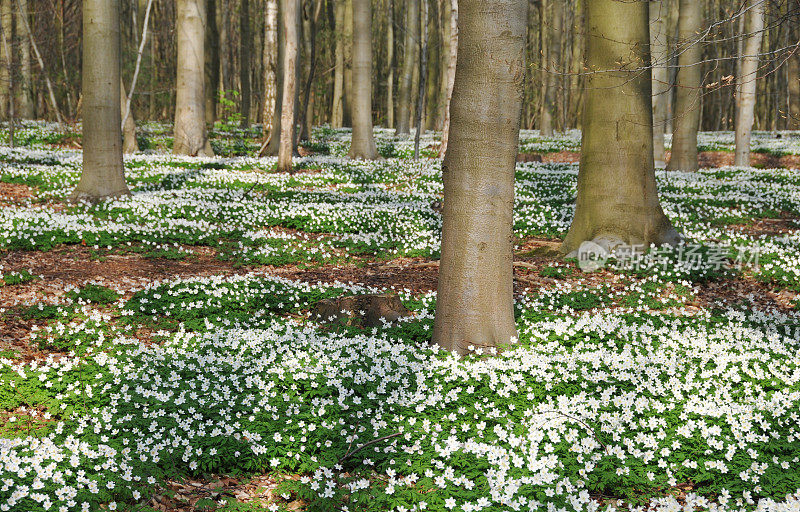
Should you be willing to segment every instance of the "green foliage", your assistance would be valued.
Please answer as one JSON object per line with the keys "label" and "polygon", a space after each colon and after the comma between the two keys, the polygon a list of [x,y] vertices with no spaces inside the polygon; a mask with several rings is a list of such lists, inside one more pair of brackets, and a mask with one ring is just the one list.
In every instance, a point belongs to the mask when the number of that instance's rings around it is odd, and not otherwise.
{"label": "green foliage", "polygon": [[77,290],[74,290],[68,293],[67,297],[77,302],[84,303],[105,304],[109,304],[117,301],[119,297],[119,293],[105,286],[93,284],[87,284]]}

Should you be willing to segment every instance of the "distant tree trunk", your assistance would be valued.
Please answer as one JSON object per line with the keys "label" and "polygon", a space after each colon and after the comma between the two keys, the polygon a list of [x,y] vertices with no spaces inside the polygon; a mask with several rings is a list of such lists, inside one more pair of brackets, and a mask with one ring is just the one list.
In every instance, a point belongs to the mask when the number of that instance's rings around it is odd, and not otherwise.
{"label": "distant tree trunk", "polygon": [[278,62],[277,58],[278,48],[278,4],[277,0],[267,0],[266,5],[266,11],[264,53],[263,57],[265,74],[264,79],[264,105],[263,109],[264,131],[264,136],[268,137],[273,128],[273,116],[276,108],[277,92],[277,70]]}
{"label": "distant tree trunk", "polygon": [[653,149],[652,94],[650,73],[646,71],[650,64],[648,2],[621,2],[617,0],[587,0],[586,95],[584,109],[582,144],[575,216],[562,247],[564,253],[572,253],[585,241],[594,241],[610,250],[619,245],[625,245],[677,243],[679,238],[660,206],[655,178]]}
{"label": "distant tree trunk", "polygon": [[561,71],[560,60],[562,40],[562,22],[564,7],[564,0],[550,0],[551,8],[551,16],[548,25],[549,39],[548,37],[547,68],[542,116],[541,134],[547,136],[554,135],[554,122],[556,118],[556,96],[559,80],[559,75]]}
{"label": "distant tree trunk", "polygon": [[444,195],[441,258],[433,341],[444,348],[462,354],[467,353],[470,347],[485,348],[511,343],[518,337],[513,312],[513,230],[514,178],[520,127],[525,69],[526,27],[528,0],[460,0],[458,61],[451,107],[450,143],[443,164]]}
{"label": "distant tree trunk", "polygon": [[[7,120],[9,117],[9,105],[12,98],[12,92],[9,87],[11,76],[9,71],[13,66],[13,55],[8,54],[5,47],[0,45],[0,119]],[[9,42],[9,44],[13,44],[12,40],[13,28],[13,14],[11,0],[0,0],[0,23],[2,23],[2,30]],[[13,52],[13,48],[9,47],[9,51]]]}
{"label": "distant tree trunk", "polygon": [[414,70],[416,66],[415,53],[419,31],[419,0],[406,0],[406,17],[403,64],[400,79],[398,110],[396,115],[397,135],[406,135],[410,134],[412,90]]}
{"label": "distant tree trunk", "polygon": [[[131,154],[138,151],[138,146],[136,134],[136,124],[132,112],[129,112],[124,124],[123,131],[123,152],[126,154]],[[124,118],[128,102],[128,98],[123,81],[120,75],[120,95],[121,115]],[[123,124],[121,120],[119,124]]]}
{"label": "distant tree trunk", "polygon": [[304,50],[306,55],[305,68],[306,83],[303,92],[303,98],[300,123],[301,129],[299,140],[310,140],[313,127],[313,115],[314,105],[313,88],[316,69],[317,50],[316,45],[316,39],[318,20],[321,12],[322,2],[318,0],[312,0],[308,2],[308,12],[303,15],[303,36]]}
{"label": "distant tree trunk", "polygon": [[296,72],[299,40],[297,26],[297,21],[300,0],[285,0],[285,8],[282,14],[283,30],[285,44],[283,64],[283,79],[282,102],[280,132],[280,143],[278,155],[278,170],[282,172],[293,172],[292,157],[294,148],[295,132],[295,109],[297,76]]}
{"label": "distant tree trunk", "polygon": [[352,126],[352,104],[354,100],[353,96],[352,61],[353,31],[352,33],[353,21],[353,0],[345,0],[343,33],[344,37],[344,76],[343,109],[343,125],[347,127]]}
{"label": "distant tree trunk", "polygon": [[649,3],[652,71],[652,81],[653,97],[652,101],[654,134],[653,140],[655,164],[659,168],[665,166],[665,132],[667,97],[670,91],[667,72],[668,46],[666,30],[666,20],[668,12],[666,0],[656,0]]}
{"label": "distant tree trunk", "polygon": [[272,128],[269,135],[261,149],[260,155],[278,156],[280,147],[282,119],[284,80],[284,67],[286,46],[284,24],[283,16],[286,10],[286,4],[287,0],[278,0],[277,19],[277,54],[276,77],[276,86],[275,93],[276,100],[272,118]]}
{"label": "distant tree trunk", "polygon": [[177,91],[174,130],[174,140],[173,153],[192,156],[213,156],[213,151],[207,136],[205,121],[205,95],[204,90],[205,48],[204,50],[206,15],[205,0],[177,0],[177,20],[176,24],[177,42]]}
{"label": "distant tree trunk", "polygon": [[448,34],[449,38],[449,43],[448,47],[449,53],[444,80],[446,89],[445,94],[445,116],[442,130],[441,145],[439,155],[440,158],[444,158],[448,145],[450,121],[450,105],[455,77],[457,57],[458,39],[458,0],[444,0],[449,8],[447,12],[450,20],[448,24],[449,30]]}
{"label": "distant tree trunk", "polygon": [[[21,17],[24,27],[38,64],[46,85],[52,111],[54,116],[60,125],[63,121],[62,116],[56,100],[54,90],[45,66],[44,62],[40,53],[29,24],[27,17]],[[21,0],[17,0],[17,5],[19,10],[22,11],[22,7]]]}
{"label": "distant tree trunk", "polygon": [[249,127],[251,121],[250,117],[251,103],[251,82],[250,78],[251,64],[250,54],[253,43],[251,39],[250,30],[249,0],[241,0],[239,19],[240,32],[239,35],[239,75],[241,87],[241,101],[240,110],[242,117],[242,126]]}
{"label": "distant tree trunk", "polygon": [[420,55],[418,93],[416,108],[415,124],[416,128],[414,140],[414,160],[419,158],[420,139],[421,134],[424,130],[423,119],[423,112],[425,108],[425,100],[427,73],[428,45],[428,0],[420,0],[422,8],[421,18],[420,43]]}
{"label": "distant tree trunk", "polygon": [[[30,119],[34,118],[33,85],[32,78],[30,45],[26,38],[20,36],[19,40],[20,54],[20,110],[19,114],[22,119]],[[20,0],[20,8],[17,12],[17,33],[22,32],[28,17],[28,0]]]}
{"label": "distant tree trunk", "polygon": [[702,90],[702,67],[700,63],[702,56],[703,3],[696,0],[680,0],[679,14],[678,69],[676,86],[677,90],[673,124],[674,128],[671,157],[667,170],[697,171],[699,167],[698,161],[697,136],[701,112]]}
{"label": "distant tree trunk", "polygon": [[220,77],[219,34],[217,23],[217,11],[216,0],[207,0],[207,30],[205,34],[206,55],[205,60],[205,120],[207,124],[212,125],[216,120],[218,96]]}
{"label": "distant tree trunk", "polygon": [[353,0],[353,23],[352,32],[354,36],[353,45],[353,100],[352,109],[353,131],[351,147],[349,153],[349,157],[355,159],[375,159],[379,156],[373,134],[372,109],[372,23],[371,0]]}
{"label": "distant tree trunk", "polygon": [[387,91],[386,96],[387,102],[386,106],[387,110],[387,128],[394,128],[395,121],[394,118],[394,67],[395,63],[394,46],[394,0],[387,0],[388,9],[387,40]]}
{"label": "distant tree trunk", "polygon": [[788,87],[789,119],[788,125],[789,129],[797,130],[800,129],[800,54],[796,54],[789,58],[788,67]]}
{"label": "distant tree trunk", "polygon": [[736,95],[735,166],[750,166],[750,144],[754,119],[758,64],[758,55],[761,49],[764,30],[766,6],[762,0],[749,0],[748,4],[749,10],[747,14],[746,35],[742,34],[745,40],[744,53],[739,55],[741,63],[739,76],[737,76]]}
{"label": "distant tree trunk", "polygon": [[341,128],[343,124],[344,114],[344,82],[345,60],[344,45],[345,47],[343,26],[345,18],[345,0],[335,0],[335,28],[334,32],[335,42],[335,52],[334,85],[331,118],[331,126],[334,128]]}
{"label": "distant tree trunk", "polygon": [[439,121],[443,116],[443,102],[439,96],[440,86],[436,78],[441,75],[440,68],[441,59],[439,54],[441,50],[441,44],[438,40],[441,36],[441,23],[438,6],[441,0],[426,0],[425,5],[430,14],[421,13],[422,19],[427,17],[427,21],[420,24],[426,28],[421,35],[424,39],[427,46],[426,54],[425,79],[425,91],[424,112],[425,120],[424,124],[425,130],[435,130],[440,128]]}
{"label": "distant tree trunk", "polygon": [[83,169],[79,183],[70,197],[74,200],[84,200],[95,201],[103,198],[130,194],[124,176],[122,149],[120,91],[120,55],[119,0],[84,0],[82,5],[83,15],[83,62],[82,79],[83,105]]}

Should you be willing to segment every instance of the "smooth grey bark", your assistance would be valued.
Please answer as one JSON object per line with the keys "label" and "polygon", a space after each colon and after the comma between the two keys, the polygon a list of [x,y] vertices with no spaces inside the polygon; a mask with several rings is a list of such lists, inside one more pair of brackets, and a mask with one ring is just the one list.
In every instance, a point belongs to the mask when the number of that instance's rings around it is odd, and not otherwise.
{"label": "smooth grey bark", "polygon": [[655,165],[662,168],[665,164],[665,133],[667,100],[670,90],[668,79],[668,45],[666,28],[667,24],[668,7],[666,0],[653,0],[649,2],[650,25],[650,34],[652,70],[652,99],[654,135],[653,140]]}
{"label": "smooth grey bark", "polygon": [[264,103],[262,116],[264,121],[264,135],[267,136],[271,132],[273,124],[273,114],[276,107],[277,90],[277,86],[276,82],[277,78],[278,26],[278,4],[277,0],[267,0],[266,5],[266,14],[264,40],[264,50],[262,58],[264,63]]}
{"label": "smooth grey bark", "polygon": [[280,127],[280,139],[277,169],[282,172],[293,172],[292,162],[295,134],[295,118],[297,73],[296,75],[299,40],[297,26],[297,20],[299,12],[299,0],[285,0],[285,8],[282,13],[282,23],[285,45],[283,63],[283,76],[282,101]]}
{"label": "smooth grey bark", "polygon": [[249,0],[242,0],[240,5],[239,22],[239,27],[240,31],[239,38],[239,76],[241,87],[241,94],[240,98],[241,102],[240,109],[242,117],[242,125],[248,128],[250,124],[251,106],[251,82],[250,78],[251,66],[250,49],[253,42],[250,35],[250,31]]}
{"label": "smooth grey bark", "polygon": [[421,19],[422,20],[420,38],[421,43],[420,48],[420,57],[419,74],[418,93],[415,116],[415,125],[416,127],[414,139],[414,159],[418,159],[421,134],[424,130],[422,119],[425,106],[425,98],[427,75],[428,45],[428,32],[427,28],[428,20],[428,0],[420,0],[422,8]]}
{"label": "smooth grey bark", "polygon": [[450,106],[451,112],[450,141],[443,165],[444,195],[441,258],[433,341],[444,348],[461,354],[468,353],[469,347],[490,348],[515,342],[517,334],[513,313],[513,235],[514,174],[518,147],[525,73],[528,0],[460,0],[459,5],[459,43],[454,90]]}
{"label": "smooth grey bark", "polygon": [[132,113],[127,110],[129,107],[129,99],[124,86],[121,75],[120,77],[120,108],[121,116],[124,120],[124,125],[121,120],[123,136],[123,153],[127,154],[131,154],[138,151],[138,146],[136,134],[136,124]]}
{"label": "smooth grey bark", "polygon": [[394,36],[394,0],[387,0],[387,15],[388,17],[386,41],[387,47],[387,89],[386,96],[387,120],[386,124],[387,128],[394,128],[394,80],[395,74],[394,70],[395,62],[395,56],[394,47],[395,43]]}
{"label": "smooth grey bark", "polygon": [[611,250],[617,245],[675,244],[680,238],[665,215],[659,203],[654,170],[652,101],[649,44],[649,15],[647,2],[621,2],[617,0],[587,0],[586,94],[583,115],[582,144],[575,216],[561,250],[566,254],[578,249],[584,241],[595,241]]}
{"label": "smooth grey bark", "polygon": [[541,135],[552,136],[554,132],[554,121],[556,117],[556,95],[559,79],[562,36],[562,25],[564,6],[564,0],[550,0],[551,17],[547,27],[549,35],[547,44],[548,48],[547,55],[544,97],[541,118]]}
{"label": "smooth grey bark", "polygon": [[[13,93],[10,87],[11,75],[11,70],[13,67],[13,50],[0,45],[0,118],[5,120],[9,119],[9,106],[13,97]],[[13,31],[13,14],[11,0],[0,0],[0,24],[2,24],[2,29],[7,38],[11,43]]]}
{"label": "smooth grey bark", "polygon": [[217,9],[216,0],[206,0],[207,16],[207,29],[205,32],[205,87],[204,91],[205,97],[205,122],[209,125],[213,125],[217,118],[217,110],[220,74],[219,31],[217,23]]}
{"label": "smooth grey bark", "polygon": [[343,34],[344,72],[343,111],[343,126],[348,127],[352,126],[351,106],[354,100],[353,95],[352,66],[352,56],[353,34],[352,30],[353,22],[353,4],[352,0],[344,0],[344,11]]}
{"label": "smooth grey bark", "polygon": [[84,0],[82,5],[83,15],[83,67],[82,71],[83,119],[83,168],[80,180],[71,196],[71,200],[82,200],[95,201],[108,197],[127,195],[129,191],[124,176],[121,127],[120,54],[119,0]]}
{"label": "smooth grey bark", "polygon": [[446,25],[449,29],[444,38],[449,38],[446,72],[444,78],[444,83],[445,91],[444,95],[445,101],[445,108],[439,157],[444,158],[447,149],[449,138],[450,114],[450,106],[456,69],[458,41],[458,0],[443,0],[449,8],[446,11],[449,21]]}
{"label": "smooth grey bark", "polygon": [[735,155],[734,166],[750,166],[750,145],[753,124],[755,119],[756,90],[758,65],[758,55],[760,51],[764,33],[766,7],[764,0],[749,0],[747,4],[749,9],[745,26],[746,33],[740,36],[744,38],[743,53],[739,55],[740,63],[736,86],[736,116],[735,139]]}
{"label": "smooth grey bark", "polygon": [[406,18],[404,44],[403,66],[400,75],[400,81],[398,95],[398,107],[396,115],[396,135],[406,135],[410,134],[412,91],[414,71],[416,66],[416,56],[417,36],[419,32],[419,0],[406,0]]}
{"label": "smooth grey bark", "polygon": [[205,0],[177,0],[177,19],[176,24],[177,46],[177,85],[173,154],[194,156],[214,156],[208,137],[205,122],[205,41],[206,7]]}
{"label": "smooth grey bark", "polygon": [[[20,59],[20,79],[19,114],[22,119],[32,119],[34,115],[33,89],[31,62],[30,43],[23,37],[19,37]],[[17,20],[16,22],[17,30],[19,33],[24,25],[23,17],[27,21],[28,13],[28,0],[20,0],[20,8],[17,12]]]}
{"label": "smooth grey bark", "polygon": [[343,126],[344,112],[344,72],[345,68],[344,39],[343,27],[345,16],[345,4],[344,0],[335,0],[335,50],[334,79],[333,98],[331,116],[331,126],[334,128],[339,128]]}
{"label": "smooth grey bark", "polygon": [[276,16],[277,26],[276,34],[277,40],[277,52],[275,90],[275,103],[272,115],[271,128],[268,136],[259,152],[260,156],[278,156],[280,145],[283,99],[284,77],[285,43],[285,34],[283,18],[286,7],[287,0],[278,0]]}
{"label": "smooth grey bark", "polygon": [[676,84],[677,90],[674,108],[673,133],[671,156],[667,170],[697,171],[699,167],[698,160],[697,137],[701,111],[702,89],[702,66],[700,62],[702,57],[703,3],[696,0],[680,0],[679,8],[678,37],[677,51],[679,52]]}
{"label": "smooth grey bark", "polygon": [[372,17],[371,0],[353,0],[353,79],[352,112],[353,128],[351,145],[348,156],[353,159],[378,159],[378,154],[373,132],[372,109],[372,46],[371,42],[372,28]]}

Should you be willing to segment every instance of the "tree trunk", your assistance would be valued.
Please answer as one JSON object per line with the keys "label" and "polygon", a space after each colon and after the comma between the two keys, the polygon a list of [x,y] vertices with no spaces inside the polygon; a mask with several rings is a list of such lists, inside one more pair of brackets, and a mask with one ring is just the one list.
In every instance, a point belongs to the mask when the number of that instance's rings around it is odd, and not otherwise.
{"label": "tree trunk", "polygon": [[796,130],[800,129],[800,54],[797,53],[790,57],[788,64],[788,90],[789,114],[788,125],[789,129]]}
{"label": "tree trunk", "polygon": [[343,35],[344,48],[343,46],[344,60],[344,80],[343,103],[343,126],[349,127],[352,126],[352,105],[353,101],[352,58],[353,34],[352,30],[353,24],[353,0],[344,0],[345,5],[344,14]]}
{"label": "tree trunk", "polygon": [[616,0],[587,0],[586,95],[583,116],[583,132],[575,217],[562,247],[563,253],[573,253],[584,241],[594,241],[608,249],[621,245],[631,246],[679,242],[679,237],[663,212],[659,202],[654,170],[652,100],[651,78],[648,69],[650,64],[649,45],[649,15],[647,2],[620,2]]}
{"label": "tree trunk", "polygon": [[560,59],[562,39],[562,20],[564,8],[564,0],[550,0],[551,8],[551,17],[548,26],[549,35],[546,68],[546,74],[541,131],[541,135],[552,136],[554,132],[554,122],[556,118],[556,96],[559,80],[559,73],[561,72]]}
{"label": "tree trunk", "polygon": [[[124,124],[123,131],[123,152],[126,154],[131,154],[138,151],[138,146],[136,134],[136,124],[134,118],[133,113],[129,112]],[[125,113],[127,106],[128,98],[123,81],[120,75],[120,94],[121,116],[125,117]],[[119,124],[123,124],[121,120]]]}
{"label": "tree trunk", "polygon": [[264,62],[264,105],[263,109],[264,135],[267,138],[273,129],[273,118],[277,100],[277,69],[278,63],[277,59],[278,47],[278,4],[277,0],[267,0],[266,7],[266,12],[264,52],[263,58]]}
{"label": "tree trunk", "polygon": [[216,0],[207,0],[207,24],[208,28],[205,34],[206,55],[205,56],[205,120],[207,124],[212,125],[216,120],[218,96],[220,77],[219,36],[219,32],[217,24],[217,11]]}
{"label": "tree trunk", "polygon": [[403,62],[400,80],[398,109],[396,115],[397,135],[406,135],[410,134],[412,91],[414,70],[416,66],[415,53],[419,31],[419,0],[406,0],[406,19]]}
{"label": "tree trunk", "polygon": [[295,135],[295,110],[297,75],[296,73],[299,41],[297,26],[297,21],[300,0],[284,0],[285,8],[282,13],[283,31],[285,44],[283,64],[283,82],[280,130],[280,143],[278,155],[278,171],[283,172],[293,172],[292,159]]}
{"label": "tree trunk", "polygon": [[[10,70],[13,66],[13,55],[10,55],[5,47],[0,46],[0,119],[8,120],[9,116],[9,105],[13,97],[9,85],[11,79]],[[0,0],[0,23],[2,23],[2,29],[10,45],[13,44],[12,38],[13,30],[13,14],[11,0]],[[9,46],[8,51],[13,52],[12,48]]]}
{"label": "tree trunk", "polygon": [[207,136],[205,121],[204,67],[205,63],[205,31],[206,15],[205,0],[178,0],[176,29],[177,39],[177,87],[173,153],[192,156],[213,156],[213,151]]}
{"label": "tree trunk", "polygon": [[667,10],[667,0],[656,0],[649,3],[652,74],[652,86],[653,96],[652,100],[654,135],[653,140],[655,165],[662,168],[665,164],[665,125],[666,119],[667,97],[670,91],[668,80],[667,62],[668,58],[668,45],[666,29]]}
{"label": "tree trunk", "polygon": [[119,0],[83,0],[83,60],[82,81],[83,103],[83,169],[79,183],[70,197],[74,200],[84,200],[95,201],[103,198],[130,194],[124,176],[122,145],[120,97],[120,55]]}
{"label": "tree trunk", "polygon": [[286,45],[284,23],[283,19],[286,8],[286,0],[278,0],[277,19],[277,54],[276,77],[276,100],[271,123],[272,128],[268,137],[260,152],[260,156],[277,156],[280,148],[282,117],[283,100],[284,78],[284,66]]}
{"label": "tree trunk", "polygon": [[[33,86],[32,77],[30,45],[25,37],[19,37],[20,55],[20,107],[19,116],[23,119],[30,119],[34,118]],[[28,17],[28,0],[20,0],[20,8],[17,13],[17,32],[20,33]]]}
{"label": "tree trunk", "polygon": [[351,148],[348,156],[353,159],[375,159],[379,156],[373,134],[372,109],[372,23],[371,0],[353,0],[353,23],[352,32],[354,36],[353,45],[353,97],[352,112],[353,128]]}
{"label": "tree trunk", "polygon": [[387,120],[386,124],[387,128],[394,128],[395,123],[394,116],[394,67],[395,63],[394,48],[394,0],[387,0],[388,12],[387,37],[386,41],[387,47],[387,87],[386,98]]}
{"label": "tree trunk", "polygon": [[345,59],[344,48],[345,44],[343,27],[345,15],[345,0],[335,0],[335,26],[334,30],[335,44],[335,58],[333,99],[331,117],[331,126],[334,128],[341,128],[343,124],[344,114],[344,81]]}
{"label": "tree trunk", "polygon": [[458,39],[458,0],[444,0],[449,8],[447,12],[450,20],[448,25],[449,29],[449,53],[446,74],[444,78],[446,90],[445,95],[445,108],[439,157],[443,159],[446,153],[449,139],[450,115],[450,106],[456,70]]}
{"label": "tree trunk", "polygon": [[480,348],[494,347],[515,342],[517,335],[513,312],[513,232],[514,176],[518,146],[522,104],[528,0],[460,0],[459,5],[459,43],[455,82],[451,105],[450,143],[443,164],[444,197],[441,259],[433,340],[444,348],[462,354],[467,353],[471,347]]}
{"label": "tree trunk", "polygon": [[703,3],[696,0],[680,0],[679,15],[679,33],[677,49],[679,53],[676,85],[677,89],[673,123],[674,127],[671,156],[667,170],[698,171],[697,136],[701,114],[702,86],[702,65],[700,64],[702,56]]}
{"label": "tree trunk", "polygon": [[741,36],[745,38],[744,53],[739,55],[741,63],[739,76],[737,76],[736,93],[735,166],[750,166],[750,144],[754,119],[758,64],[758,56],[763,38],[766,6],[762,0],[749,0],[748,4],[749,10],[747,14],[746,35]]}
{"label": "tree trunk", "polygon": [[[443,101],[439,94],[441,87],[435,78],[441,75],[440,67],[441,59],[440,55],[441,47],[439,40],[441,36],[441,22],[438,7],[440,0],[427,0],[426,5],[430,13],[427,17],[427,22],[421,23],[427,29],[422,36],[426,39],[427,51],[426,61],[425,98],[425,130],[435,130],[440,129],[439,121],[443,116]],[[426,17],[423,11],[422,20]]]}
{"label": "tree trunk", "polygon": [[422,9],[421,16],[420,45],[420,57],[418,85],[418,91],[415,118],[414,159],[419,159],[420,138],[424,130],[423,119],[423,112],[425,108],[425,100],[427,73],[428,45],[428,0],[421,0],[421,5]]}
{"label": "tree trunk", "polygon": [[250,55],[253,42],[251,41],[250,30],[249,0],[242,0],[240,5],[239,22],[240,27],[239,42],[239,73],[241,88],[241,101],[240,110],[242,117],[242,126],[246,128],[250,126],[251,94],[251,83],[250,79],[251,63]]}

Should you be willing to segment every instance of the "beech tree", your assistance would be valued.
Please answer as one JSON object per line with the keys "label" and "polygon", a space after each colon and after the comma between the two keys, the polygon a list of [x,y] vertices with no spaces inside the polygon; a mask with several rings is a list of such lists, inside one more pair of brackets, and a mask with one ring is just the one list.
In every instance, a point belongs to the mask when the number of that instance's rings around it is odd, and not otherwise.
{"label": "beech tree", "polygon": [[400,78],[398,94],[397,112],[395,118],[397,135],[409,135],[410,129],[412,112],[413,76],[417,63],[416,52],[419,30],[419,0],[406,0],[406,19],[404,45],[403,62]]}
{"label": "beech tree", "polygon": [[121,127],[120,88],[120,51],[119,0],[83,0],[83,67],[82,71],[83,117],[83,168],[80,180],[71,196],[73,200],[96,201],[103,198],[130,194],[124,176]]}
{"label": "beech tree", "polygon": [[470,345],[478,349],[511,343],[517,335],[513,312],[513,233],[514,175],[518,148],[526,59],[527,16],[528,0],[460,0],[458,24],[459,37],[454,87],[450,107],[450,127],[448,148],[442,165],[444,186],[443,222],[440,269],[433,340],[444,348],[462,354],[468,352]]}
{"label": "beech tree", "polygon": [[372,30],[372,17],[371,0],[353,0],[353,88],[351,114],[353,129],[349,157],[356,159],[375,159],[379,156],[373,133],[372,110],[372,46],[371,42]]}
{"label": "beech tree", "polygon": [[280,124],[280,142],[278,156],[278,171],[292,172],[292,157],[296,133],[295,118],[296,89],[297,79],[296,72],[299,40],[297,26],[300,0],[282,0],[282,23],[284,42],[284,50],[282,68],[283,79],[282,84],[282,102]]}
{"label": "beech tree", "polygon": [[173,153],[194,156],[214,156],[207,134],[205,110],[206,102],[204,85],[205,79],[205,48],[206,0],[177,0],[176,34],[177,38],[177,82]]}
{"label": "beech tree", "polygon": [[667,63],[669,55],[669,48],[667,38],[667,23],[668,9],[666,0],[651,0],[649,4],[650,24],[650,39],[652,74],[652,101],[654,134],[653,139],[655,164],[660,167],[665,165],[665,131],[667,116],[667,103],[670,92]]}
{"label": "beech tree", "polygon": [[586,0],[586,50],[587,86],[583,115],[582,145],[577,190],[577,202],[575,216],[562,247],[564,253],[573,253],[584,241],[594,241],[609,250],[621,245],[678,243],[679,237],[660,206],[655,179],[653,147],[653,128],[649,44],[649,14],[647,2],[621,2],[617,0]]}
{"label": "beech tree", "polygon": [[702,58],[703,2],[696,0],[679,0],[678,42],[676,46],[678,54],[677,91],[674,111],[672,147],[671,156],[667,170],[697,171],[699,167],[698,161],[697,138],[701,113],[702,85],[702,67],[700,63]]}
{"label": "beech tree", "polygon": [[747,5],[747,14],[746,19],[743,49],[743,55],[740,55],[739,76],[736,77],[736,116],[735,139],[735,157],[734,166],[750,166],[750,146],[756,99],[756,83],[758,67],[758,57],[761,47],[765,20],[764,19],[766,7],[764,0],[748,0]]}

